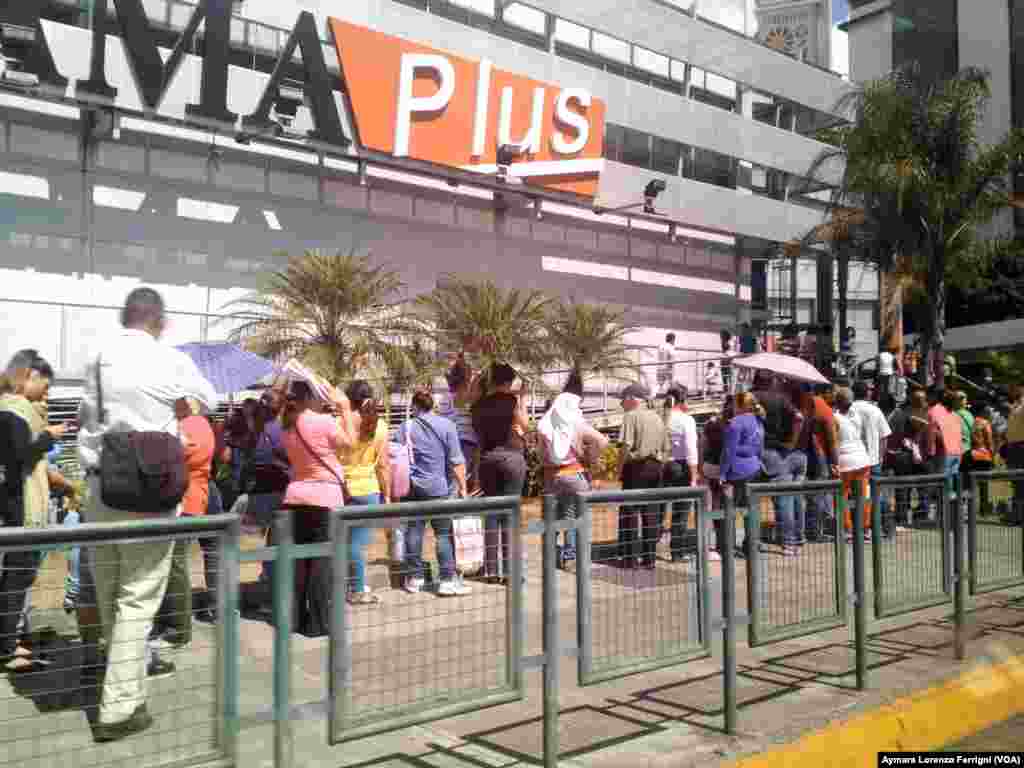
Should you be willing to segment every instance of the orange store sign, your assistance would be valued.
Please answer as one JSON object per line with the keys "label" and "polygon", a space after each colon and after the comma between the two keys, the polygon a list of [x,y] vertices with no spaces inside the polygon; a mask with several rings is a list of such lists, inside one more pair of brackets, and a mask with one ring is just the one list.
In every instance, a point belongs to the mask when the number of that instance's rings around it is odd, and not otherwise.
{"label": "orange store sign", "polygon": [[532,184],[594,197],[602,168],[605,104],[580,88],[562,88],[496,69],[488,59],[472,60],[331,18],[329,22],[351,106],[353,128],[362,146],[380,152],[483,173],[495,172],[497,147],[516,144],[523,152],[509,172]]}

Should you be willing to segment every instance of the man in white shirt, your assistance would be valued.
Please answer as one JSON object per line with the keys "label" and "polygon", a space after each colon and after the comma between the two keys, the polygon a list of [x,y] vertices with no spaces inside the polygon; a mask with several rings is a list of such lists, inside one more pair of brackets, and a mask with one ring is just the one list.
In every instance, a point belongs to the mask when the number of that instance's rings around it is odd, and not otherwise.
{"label": "man in white shirt", "polygon": [[[892,430],[882,410],[868,399],[868,383],[864,381],[856,381],[853,386],[854,401],[850,408],[850,414],[861,424],[861,437],[871,461],[870,476],[873,484],[882,477],[882,468],[886,453],[887,438],[892,434]],[[884,535],[892,535],[892,526],[888,514],[888,500],[878,493]]]}
{"label": "man in white shirt", "polygon": [[[97,361],[88,367],[80,409],[79,454],[90,483],[90,504],[85,516],[88,522],[110,522],[139,519],[138,513],[111,509],[102,503],[97,474],[105,431],[162,431],[178,435],[174,405],[180,398],[193,398],[208,410],[216,403],[216,393],[187,355],[158,342],[166,326],[164,303],[157,291],[142,287],[130,292],[121,314],[122,331],[106,343]],[[148,728],[153,723],[146,706],[145,683],[148,659],[147,638],[167,586],[173,543],[170,539],[135,543],[98,545],[91,554],[97,601],[106,644],[107,664],[94,739],[98,741],[113,741]],[[97,401],[97,367],[102,375],[104,422],[100,424]]]}
{"label": "man in white shirt", "polygon": [[[669,388],[666,421],[671,447],[671,458],[663,467],[663,485],[667,487],[688,487],[700,484],[698,444],[698,433],[695,419],[687,411],[686,403],[688,391],[684,385],[676,384]],[[684,559],[684,544],[691,507],[690,503],[675,503],[670,523],[671,529],[670,551],[673,562]]]}
{"label": "man in white shirt", "polygon": [[659,364],[657,377],[658,387],[658,391],[665,393],[672,384],[674,377],[674,367],[675,347],[676,337],[674,333],[667,333],[665,340],[658,348],[658,358]]}

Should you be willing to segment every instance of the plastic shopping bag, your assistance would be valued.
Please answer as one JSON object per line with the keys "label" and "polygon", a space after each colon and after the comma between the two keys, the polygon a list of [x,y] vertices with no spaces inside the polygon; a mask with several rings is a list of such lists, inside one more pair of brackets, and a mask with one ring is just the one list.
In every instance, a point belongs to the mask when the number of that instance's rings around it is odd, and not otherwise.
{"label": "plastic shopping bag", "polygon": [[478,574],[483,569],[485,548],[483,524],[480,517],[464,517],[453,520],[453,533],[456,568],[463,576],[472,576]]}

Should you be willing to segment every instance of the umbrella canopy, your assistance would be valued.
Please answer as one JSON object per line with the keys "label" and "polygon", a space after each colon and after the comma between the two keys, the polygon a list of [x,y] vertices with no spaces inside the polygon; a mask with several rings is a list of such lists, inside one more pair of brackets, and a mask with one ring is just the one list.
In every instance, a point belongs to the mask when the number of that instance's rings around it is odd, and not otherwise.
{"label": "umbrella canopy", "polygon": [[218,394],[226,394],[243,391],[277,370],[273,363],[234,344],[228,343],[189,343],[177,347],[194,361],[202,374],[210,383]]}
{"label": "umbrella canopy", "polygon": [[731,360],[733,366],[769,371],[774,375],[799,381],[817,384],[827,384],[831,382],[813,366],[802,359],[792,356],[775,353],[759,353]]}

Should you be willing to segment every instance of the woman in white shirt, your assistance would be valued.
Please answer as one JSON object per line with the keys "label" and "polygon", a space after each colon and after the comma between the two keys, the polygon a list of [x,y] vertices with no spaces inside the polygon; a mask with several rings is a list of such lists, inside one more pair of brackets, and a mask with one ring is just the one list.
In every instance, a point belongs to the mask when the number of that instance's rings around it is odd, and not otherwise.
{"label": "woman in white shirt", "polygon": [[858,415],[850,410],[853,402],[852,392],[849,388],[841,387],[836,389],[834,400],[835,406],[835,417],[838,435],[838,456],[839,472],[847,505],[845,523],[848,539],[852,539],[851,491],[856,483],[860,485],[861,493],[865,500],[864,509],[864,522],[865,538],[868,539],[871,520],[869,482],[871,458],[862,438],[863,429]]}
{"label": "woman in white shirt", "polygon": [[[586,421],[581,408],[583,389],[582,376],[576,371],[570,377],[564,389],[538,424],[544,467],[545,492],[557,496],[557,519],[576,518],[578,513],[574,494],[591,490],[591,481],[587,466],[596,462],[608,444],[609,440]],[[564,533],[564,545],[558,549],[557,568],[564,570],[568,561],[576,559],[576,530],[570,529]]]}
{"label": "woman in white shirt", "polygon": [[[668,487],[687,487],[699,484],[699,455],[697,449],[698,438],[695,419],[687,411],[686,402],[688,391],[683,385],[675,384],[667,390],[668,410],[666,419],[671,445],[671,459],[663,467],[663,486]],[[684,554],[683,549],[691,507],[691,503],[675,503],[671,518],[671,530],[670,551],[673,562],[681,560]]]}

